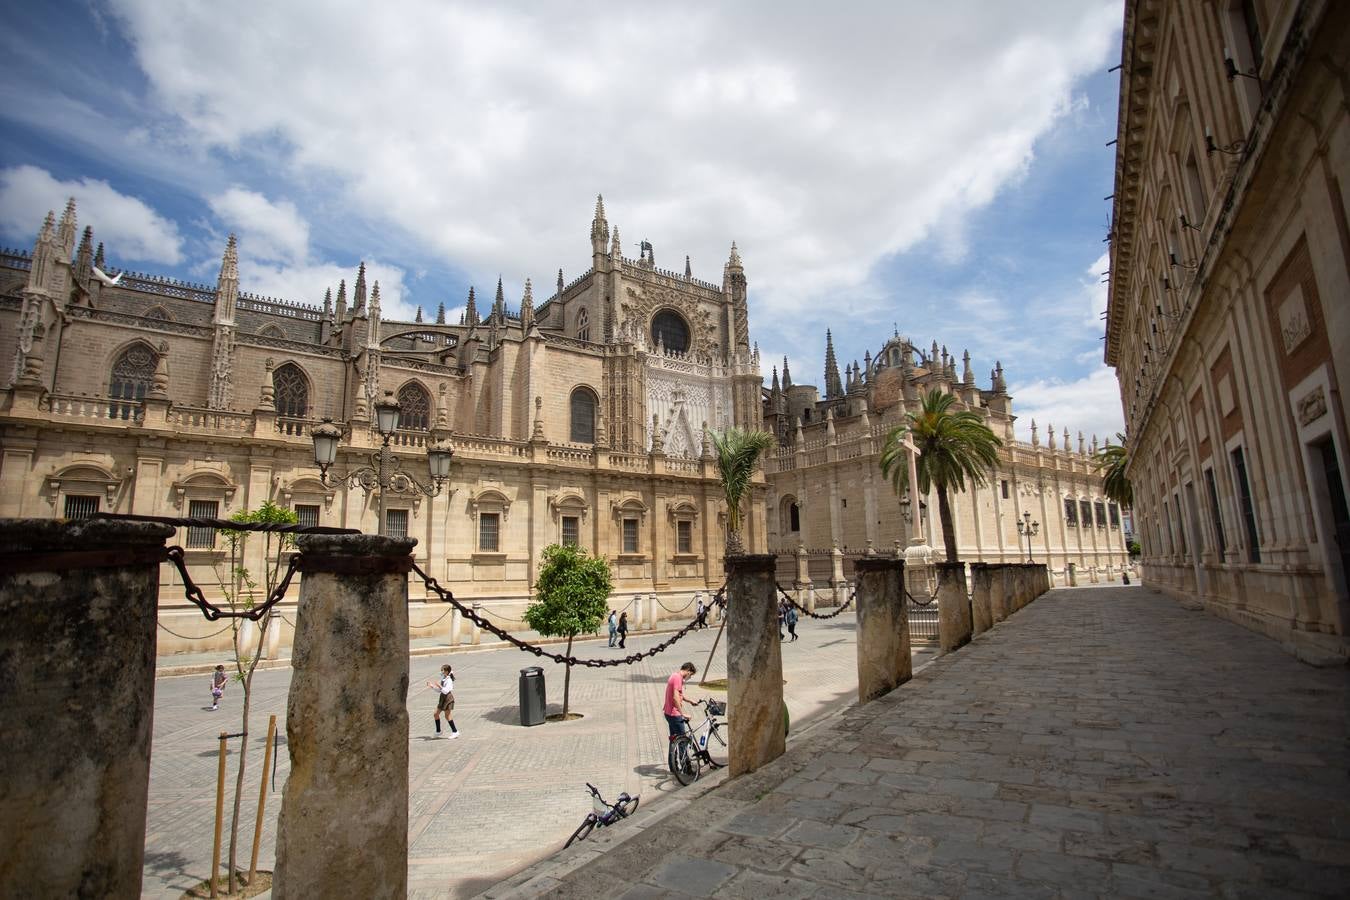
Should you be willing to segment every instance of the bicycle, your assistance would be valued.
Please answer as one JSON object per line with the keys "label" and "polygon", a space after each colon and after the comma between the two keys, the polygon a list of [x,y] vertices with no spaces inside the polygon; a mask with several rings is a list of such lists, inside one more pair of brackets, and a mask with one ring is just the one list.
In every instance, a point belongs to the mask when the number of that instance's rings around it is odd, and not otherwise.
{"label": "bicycle", "polygon": [[697,780],[704,767],[715,769],[724,767],[727,762],[727,742],[722,732],[723,724],[716,717],[725,715],[726,705],[710,698],[703,701],[696,701],[694,705],[704,707],[706,718],[697,728],[690,730],[688,717],[684,717],[686,730],[682,735],[671,736],[668,762],[670,770],[682,786],[687,786]]}
{"label": "bicycle", "polygon": [[632,814],[638,808],[640,797],[631,796],[625,792],[620,794],[615,803],[611,804],[604,799],[597,788],[587,782],[586,786],[592,797],[593,810],[587,815],[565,844],[565,848],[570,846],[574,841],[584,840],[595,827],[607,827]]}

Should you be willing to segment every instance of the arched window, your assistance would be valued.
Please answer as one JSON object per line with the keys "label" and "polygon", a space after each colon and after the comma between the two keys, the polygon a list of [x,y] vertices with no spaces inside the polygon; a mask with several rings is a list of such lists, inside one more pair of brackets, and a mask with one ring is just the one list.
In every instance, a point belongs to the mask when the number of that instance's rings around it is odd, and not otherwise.
{"label": "arched window", "polygon": [[576,318],[576,338],[583,341],[589,341],[590,337],[589,326],[589,318],[587,309],[583,307],[579,311]]}
{"label": "arched window", "polygon": [[430,396],[423,387],[415,382],[409,382],[400,389],[397,396],[400,409],[400,429],[429,431],[430,419]]}
{"label": "arched window", "polygon": [[597,401],[595,394],[586,387],[577,387],[570,395],[570,440],[575,443],[593,444],[595,440],[595,424]]}
{"label": "arched window", "polygon": [[260,332],[260,336],[285,339],[285,333],[278,327],[274,325],[266,325]]}
{"label": "arched window", "polygon": [[299,367],[292,363],[287,363],[274,370],[273,375],[274,399],[277,415],[300,418],[306,415],[308,408],[308,381]]}
{"label": "arched window", "polygon": [[145,313],[145,318],[160,321],[172,321],[171,317],[165,309],[161,306],[154,306]]}
{"label": "arched window", "polygon": [[662,310],[653,318],[651,331],[653,344],[662,344],[665,349],[678,353],[683,353],[688,350],[690,341],[689,327],[679,314],[671,310]]}
{"label": "arched window", "polygon": [[792,532],[800,532],[800,513],[798,504],[794,502],[789,507],[789,530]]}
{"label": "arched window", "polygon": [[157,353],[148,345],[139,342],[130,346],[117,357],[112,366],[109,388],[109,396],[114,399],[127,400],[141,400],[151,386],[158,359]]}

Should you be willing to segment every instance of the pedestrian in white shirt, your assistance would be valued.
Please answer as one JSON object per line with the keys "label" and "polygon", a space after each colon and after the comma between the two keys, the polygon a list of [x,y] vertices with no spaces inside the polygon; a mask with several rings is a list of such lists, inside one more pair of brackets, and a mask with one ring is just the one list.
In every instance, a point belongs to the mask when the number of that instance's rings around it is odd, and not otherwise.
{"label": "pedestrian in white shirt", "polygon": [[450,732],[446,737],[453,739],[460,736],[453,719],[454,703],[454,683],[452,667],[447,663],[441,667],[441,677],[439,681],[427,681],[427,687],[439,690],[437,706],[434,716],[435,728],[435,738],[442,738],[441,719],[443,712]]}

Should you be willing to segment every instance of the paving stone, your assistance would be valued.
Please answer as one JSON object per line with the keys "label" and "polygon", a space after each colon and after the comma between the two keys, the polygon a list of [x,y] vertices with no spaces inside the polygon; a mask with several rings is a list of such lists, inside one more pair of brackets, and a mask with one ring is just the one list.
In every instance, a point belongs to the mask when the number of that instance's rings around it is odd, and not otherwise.
{"label": "paving stone", "polygon": [[718,892],[718,897],[731,898],[735,900],[764,900],[764,898],[784,898],[784,900],[804,900],[813,896],[818,888],[815,884],[794,877],[746,870],[741,872],[723,886]]}
{"label": "paving stone", "polygon": [[803,821],[783,834],[781,840],[789,844],[832,849],[839,849],[847,846],[857,838],[859,829],[849,826],[837,825],[828,825],[812,821]]}
{"label": "paving stone", "polygon": [[1094,832],[1102,832],[1104,828],[1104,818],[1102,814],[1094,811],[1038,804],[1033,804],[1030,809],[1029,820],[1031,824],[1067,830]]}
{"label": "paving stone", "polygon": [[792,820],[786,820],[780,816],[771,815],[755,812],[749,812],[740,814],[720,826],[721,831],[734,834],[769,837],[777,837],[792,824]]}
{"label": "paving stone", "polygon": [[714,860],[674,856],[652,871],[644,880],[648,883],[667,890],[677,891],[694,896],[713,896],[721,886],[740,871],[737,867]]}
{"label": "paving stone", "polygon": [[1108,864],[1099,861],[1075,857],[1064,854],[1035,851],[1026,851],[1019,854],[1016,866],[1017,874],[1026,879],[1044,882],[1070,888],[1105,890],[1110,871]]}
{"label": "paving stone", "polygon": [[977,870],[997,874],[1011,874],[1014,853],[1004,848],[958,840],[940,839],[936,844],[930,857],[930,862],[933,866],[958,869],[962,871]]}

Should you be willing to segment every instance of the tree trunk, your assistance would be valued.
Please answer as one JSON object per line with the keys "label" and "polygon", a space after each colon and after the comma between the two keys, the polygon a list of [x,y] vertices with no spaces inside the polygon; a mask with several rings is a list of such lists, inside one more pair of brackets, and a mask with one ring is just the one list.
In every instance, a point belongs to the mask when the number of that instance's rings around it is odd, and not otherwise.
{"label": "tree trunk", "polygon": [[251,692],[251,680],[261,655],[266,637],[269,616],[264,616],[259,630],[258,643],[242,683],[243,697],[241,719],[241,733],[238,767],[232,813],[228,859],[228,893],[234,894],[237,868],[237,839],[246,768]]}
{"label": "tree trunk", "polygon": [[[571,663],[566,663],[565,668],[564,695],[562,716],[562,720],[566,721],[569,710],[570,678],[571,668]],[[565,656],[570,658],[572,654],[573,635],[569,635]]]}
{"label": "tree trunk", "polygon": [[954,524],[947,491],[944,485],[937,483],[936,488],[938,501],[940,521],[946,555],[946,560],[949,564],[958,562],[958,556]]}

